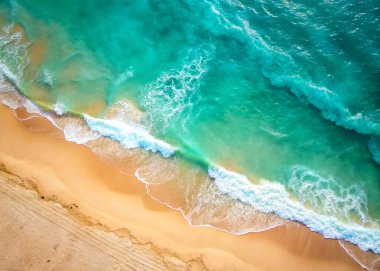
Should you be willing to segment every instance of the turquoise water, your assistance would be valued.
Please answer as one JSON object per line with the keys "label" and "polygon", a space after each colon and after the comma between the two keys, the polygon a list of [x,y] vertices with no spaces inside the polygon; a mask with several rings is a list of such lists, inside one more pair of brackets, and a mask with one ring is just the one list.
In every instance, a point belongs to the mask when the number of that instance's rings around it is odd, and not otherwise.
{"label": "turquoise water", "polygon": [[[121,101],[132,101],[144,113],[138,128],[102,120],[102,114],[84,117],[93,130],[121,142],[127,148],[139,147],[160,153],[165,157],[178,157],[208,173],[222,192],[265,213],[274,213],[286,219],[297,220],[328,237],[345,239],[358,244],[364,249],[380,250],[380,236],[378,231],[380,215],[380,10],[376,0],[360,1],[258,1],[218,0],[190,1],[138,1],[116,0],[67,1],[19,0],[1,2],[0,10],[5,23],[21,24],[31,45],[40,40],[48,45],[42,64],[27,77],[19,65],[10,60],[7,44],[2,44],[1,63],[19,75],[17,83],[24,94],[37,101],[53,105],[59,104],[63,111],[85,112],[84,108],[101,101],[109,108]],[[364,227],[357,231],[351,231],[356,224]],[[43,90],[44,95],[37,94],[36,87]],[[323,229],[324,222],[334,228]],[[254,190],[261,185],[266,188]]]}

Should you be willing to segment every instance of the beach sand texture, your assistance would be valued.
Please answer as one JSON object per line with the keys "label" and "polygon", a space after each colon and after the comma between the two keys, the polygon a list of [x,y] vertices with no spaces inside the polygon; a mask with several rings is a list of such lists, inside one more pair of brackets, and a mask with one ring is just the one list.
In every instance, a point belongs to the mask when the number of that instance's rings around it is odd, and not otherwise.
{"label": "beach sand texture", "polygon": [[[144,185],[132,176],[127,176],[114,167],[109,165],[93,154],[88,147],[65,141],[60,131],[49,122],[41,117],[30,118],[25,121],[18,120],[14,111],[4,105],[0,105],[0,161],[2,168],[0,187],[0,211],[1,215],[0,232],[1,270],[183,270],[343,270],[362,270],[359,264],[354,261],[335,240],[329,240],[299,224],[291,222],[283,226],[268,231],[237,236],[210,228],[191,228],[179,213],[155,202],[146,195]],[[25,112],[19,110],[18,116],[27,117]]]}

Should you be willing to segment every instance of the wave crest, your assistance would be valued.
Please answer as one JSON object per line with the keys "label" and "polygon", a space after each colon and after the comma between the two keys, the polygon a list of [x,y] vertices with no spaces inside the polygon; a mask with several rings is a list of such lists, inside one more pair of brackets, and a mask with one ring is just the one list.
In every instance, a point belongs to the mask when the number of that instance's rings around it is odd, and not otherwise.
{"label": "wave crest", "polygon": [[246,176],[232,172],[220,167],[212,167],[208,169],[210,177],[214,179],[216,185],[219,190],[235,199],[247,204],[264,213],[275,214],[282,218],[301,222],[312,230],[320,233],[327,238],[346,240],[357,245],[364,251],[371,250],[380,254],[380,230],[352,223],[345,223],[335,217],[319,214],[312,210],[307,208],[299,202],[291,200],[290,196],[283,185],[276,183],[272,183],[262,179],[260,184],[256,185],[249,182]]}

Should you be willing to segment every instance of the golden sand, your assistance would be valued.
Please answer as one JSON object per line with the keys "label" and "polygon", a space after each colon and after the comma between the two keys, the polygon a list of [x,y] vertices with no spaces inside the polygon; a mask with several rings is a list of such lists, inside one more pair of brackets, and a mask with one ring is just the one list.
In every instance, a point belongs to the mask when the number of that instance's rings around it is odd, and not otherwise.
{"label": "golden sand", "polygon": [[[31,209],[40,201],[53,201],[75,210],[77,222],[56,217],[52,211],[51,219],[57,219],[58,223],[46,226],[43,218],[46,214],[33,213],[36,217],[41,216],[41,220],[35,219],[27,220],[26,224],[34,229],[33,234],[57,239],[59,244],[66,243],[64,232],[57,232],[60,227],[65,228],[68,223],[79,232],[83,231],[84,224],[102,225],[101,230],[85,229],[93,233],[89,242],[82,242],[86,237],[81,234],[75,236],[81,244],[81,249],[90,249],[95,239],[99,240],[98,244],[105,251],[110,248],[103,241],[109,238],[106,231],[118,231],[118,237],[111,239],[118,254],[118,260],[129,262],[122,270],[130,270],[128,264],[132,266],[146,256],[136,248],[137,257],[123,256],[125,251],[123,235],[138,244],[150,244],[149,257],[162,257],[156,264],[156,270],[175,270],[174,265],[162,266],[162,262],[176,262],[184,270],[314,270],[320,271],[363,270],[344,250],[336,240],[329,240],[299,224],[292,223],[263,232],[237,236],[210,228],[191,228],[179,212],[161,205],[147,196],[144,185],[133,176],[125,175],[93,154],[89,148],[66,141],[58,130],[42,117],[35,117],[21,122],[15,116],[15,112],[0,104],[0,162],[5,170],[18,176],[19,180],[27,180],[35,184],[41,199],[31,199],[17,202],[22,208]],[[30,246],[22,246],[20,240],[23,236],[0,223],[1,239],[9,232],[8,238],[14,240],[13,244],[0,242],[0,249],[16,249],[19,256],[29,254],[29,267],[40,263],[46,255]],[[94,253],[74,254],[73,261],[80,263],[92,270],[91,261],[99,254]],[[8,213],[8,217],[14,216],[8,223],[18,223],[23,213]],[[68,270],[63,263],[56,262],[53,270]],[[14,198],[1,196],[1,201],[16,205]],[[18,118],[28,118],[29,115],[21,110],[17,111]],[[0,204],[1,213],[7,213],[7,204]],[[50,245],[45,242],[40,242],[41,246]],[[1,259],[2,264],[11,259]],[[46,205],[46,210],[53,208]],[[106,263],[109,256],[104,256]],[[1,184],[2,190],[6,184]]]}

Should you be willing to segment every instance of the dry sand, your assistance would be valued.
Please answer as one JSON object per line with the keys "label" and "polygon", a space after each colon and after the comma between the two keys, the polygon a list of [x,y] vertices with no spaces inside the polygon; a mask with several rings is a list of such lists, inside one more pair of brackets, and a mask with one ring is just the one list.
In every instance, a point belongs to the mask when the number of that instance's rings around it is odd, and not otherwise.
{"label": "dry sand", "polygon": [[58,203],[40,200],[31,182],[26,182],[13,174],[2,171],[0,175],[0,230],[0,270],[141,270],[165,270],[167,267],[172,270],[185,270],[189,265],[173,256],[165,258],[149,244],[140,244],[136,242],[129,235],[120,236],[116,233],[107,232],[100,228],[87,226],[71,216],[73,214],[83,222],[86,221],[71,210],[76,206],[68,206],[64,208]]}
{"label": "dry sand", "polygon": [[47,121],[37,117],[26,121],[19,121],[12,110],[0,104],[0,163],[2,167],[0,178],[0,270],[220,270],[277,270],[328,271],[363,270],[360,266],[346,253],[336,240],[329,240],[299,224],[293,223],[260,233],[254,233],[238,236],[208,228],[191,228],[180,213],[157,203],[146,195],[144,185],[136,180],[134,176],[126,176],[94,155],[88,147],[65,141],[60,132]]}

